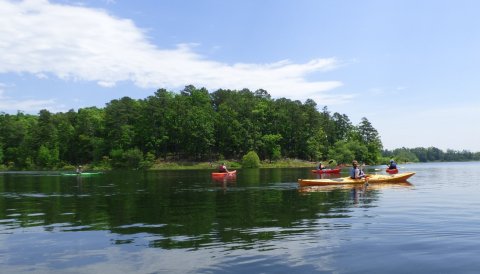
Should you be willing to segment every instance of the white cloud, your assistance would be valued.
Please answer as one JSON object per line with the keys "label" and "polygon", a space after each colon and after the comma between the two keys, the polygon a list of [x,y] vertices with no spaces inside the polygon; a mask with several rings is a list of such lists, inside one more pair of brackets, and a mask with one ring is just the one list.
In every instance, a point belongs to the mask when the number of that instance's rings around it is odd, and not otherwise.
{"label": "white cloud", "polygon": [[0,84],[0,110],[8,112],[22,111],[31,112],[36,112],[42,109],[47,109],[52,112],[64,111],[65,106],[57,103],[55,99],[42,100],[26,99],[22,100],[14,99],[5,95],[6,93],[3,88],[7,85]]}
{"label": "white cloud", "polygon": [[14,1],[0,0],[0,73],[15,72],[25,72],[44,77],[51,75],[70,81],[94,81],[105,87],[111,87],[121,81],[131,81],[136,85],[143,88],[181,88],[188,84],[205,87],[212,90],[220,88],[240,89],[245,88],[252,90],[262,88],[268,91],[272,96],[303,100],[311,98],[323,104],[346,100],[349,96],[334,96],[326,92],[342,85],[340,81],[308,81],[305,77],[310,73],[326,71],[338,67],[338,61],[333,58],[312,60],[306,63],[298,64],[286,60],[265,64],[251,64],[237,63],[233,65],[210,60],[194,52],[191,45],[182,44],[173,49],[160,49],[149,41],[144,31],[140,29],[130,20],[115,17],[102,10],[84,7],[55,4],[43,0]]}

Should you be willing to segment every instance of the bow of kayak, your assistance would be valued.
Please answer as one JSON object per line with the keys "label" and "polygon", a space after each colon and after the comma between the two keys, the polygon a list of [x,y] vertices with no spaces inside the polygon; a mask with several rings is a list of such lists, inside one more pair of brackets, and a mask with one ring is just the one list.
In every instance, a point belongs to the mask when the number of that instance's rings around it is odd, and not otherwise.
{"label": "bow of kayak", "polygon": [[65,176],[89,176],[103,174],[102,172],[83,172],[81,173],[63,173],[60,175]]}
{"label": "bow of kayak", "polygon": [[231,176],[235,176],[236,174],[236,170],[232,170],[234,171],[219,173],[221,172],[213,172],[210,174],[214,177],[218,177]]}
{"label": "bow of kayak", "polygon": [[399,172],[397,168],[393,169],[388,169],[387,167],[386,172],[390,174],[395,174]]}
{"label": "bow of kayak", "polygon": [[298,179],[299,186],[311,186],[334,185],[347,185],[364,184],[365,182],[372,183],[391,183],[404,182],[415,174],[415,172],[409,172],[405,173],[388,175],[376,175],[378,174],[370,175],[366,175],[368,176],[367,180],[363,178],[361,179],[353,179],[349,177],[345,177],[332,179]]}

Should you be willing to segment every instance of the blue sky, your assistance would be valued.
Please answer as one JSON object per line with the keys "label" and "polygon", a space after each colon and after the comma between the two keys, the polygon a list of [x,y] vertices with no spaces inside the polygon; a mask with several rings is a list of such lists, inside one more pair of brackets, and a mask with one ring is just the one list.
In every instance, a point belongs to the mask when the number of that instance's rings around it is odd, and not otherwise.
{"label": "blue sky", "polygon": [[128,96],[132,98],[145,98],[161,88],[177,91],[190,84],[214,91],[219,88],[242,89],[265,89],[275,98],[285,97],[296,100],[314,99],[320,108],[327,106],[330,111],[347,114],[355,125],[365,116],[379,132],[385,148],[432,146],[444,149],[480,151],[480,128],[475,120],[480,114],[479,101],[480,22],[478,1],[407,0],[387,1],[268,0],[124,1],[120,0],[72,1],[52,1],[40,0],[20,1],[0,0],[0,112],[15,113],[19,110],[36,115],[41,108],[56,112],[91,106],[104,107],[110,100]]}

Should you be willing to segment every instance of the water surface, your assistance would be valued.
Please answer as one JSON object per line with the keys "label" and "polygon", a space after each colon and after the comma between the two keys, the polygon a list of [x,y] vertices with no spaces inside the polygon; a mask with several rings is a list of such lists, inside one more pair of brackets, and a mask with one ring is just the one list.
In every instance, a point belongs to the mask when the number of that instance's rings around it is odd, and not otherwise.
{"label": "water surface", "polygon": [[[444,163],[400,165],[400,172],[413,171],[418,173],[409,180],[410,184],[349,187],[323,187],[298,189],[297,178],[317,178],[309,169],[286,169],[240,170],[235,180],[212,180],[209,171],[113,172],[98,175],[77,177],[48,172],[0,173],[0,267],[4,273],[301,273],[478,273],[480,262],[477,258],[480,250],[480,221],[479,176],[480,162],[464,163]],[[368,167],[367,172],[385,173],[382,167]]]}

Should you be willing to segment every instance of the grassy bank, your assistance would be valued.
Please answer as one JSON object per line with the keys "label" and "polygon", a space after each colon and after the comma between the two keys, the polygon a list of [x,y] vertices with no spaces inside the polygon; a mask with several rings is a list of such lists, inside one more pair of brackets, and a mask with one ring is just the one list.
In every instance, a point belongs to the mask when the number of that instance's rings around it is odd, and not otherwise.
{"label": "grassy bank", "polygon": [[[204,162],[178,161],[174,162],[166,161],[157,161],[147,170],[194,170],[205,169],[216,170],[221,163],[225,163],[228,169],[233,170],[243,168],[239,161],[225,160],[226,161]],[[313,162],[296,159],[284,159],[276,161],[262,161],[260,164],[260,168],[297,168],[308,167],[315,168],[317,163]],[[113,170],[109,165],[99,165],[83,164],[83,171],[102,171]],[[76,166],[70,165],[63,165],[65,166],[54,168],[37,169],[33,168],[32,170],[44,170],[67,171],[71,171],[76,169]],[[10,167],[10,168],[0,164],[0,171],[16,170]]]}
{"label": "grassy bank", "polygon": [[[238,169],[242,167],[240,162],[234,161],[228,161],[206,162],[165,162],[156,162],[149,170],[176,170],[199,169],[217,169],[221,163],[225,163],[228,169]],[[260,168],[285,168],[308,167],[315,167],[315,163],[296,159],[286,159],[272,162],[268,161],[262,161]]]}

